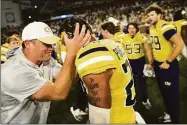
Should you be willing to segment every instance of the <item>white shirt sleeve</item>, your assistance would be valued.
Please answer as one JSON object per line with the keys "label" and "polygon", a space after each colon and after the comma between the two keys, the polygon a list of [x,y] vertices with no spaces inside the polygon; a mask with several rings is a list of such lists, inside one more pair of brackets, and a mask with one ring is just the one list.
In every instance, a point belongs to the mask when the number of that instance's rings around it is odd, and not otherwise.
{"label": "white shirt sleeve", "polygon": [[43,70],[44,74],[44,78],[45,78],[52,81],[57,78],[55,77],[59,74],[62,67],[62,65],[57,62],[57,61],[52,58],[51,59],[51,60],[45,64],[44,62]]}
{"label": "white shirt sleeve", "polygon": [[[2,84],[1,89],[4,93],[17,99],[21,102],[28,97],[32,95],[38,91],[48,80],[43,78],[44,77],[39,76],[39,74],[34,73],[31,71],[26,70],[22,69],[15,71],[14,69],[10,78],[10,76],[8,77],[6,76],[6,72],[2,73],[5,75],[2,78]],[[9,74],[8,72],[7,74]]]}

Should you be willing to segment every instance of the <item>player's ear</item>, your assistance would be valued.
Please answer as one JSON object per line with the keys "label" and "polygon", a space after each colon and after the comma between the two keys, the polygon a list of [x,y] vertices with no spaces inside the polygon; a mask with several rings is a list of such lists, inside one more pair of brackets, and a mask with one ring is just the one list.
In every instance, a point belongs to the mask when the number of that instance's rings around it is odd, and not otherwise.
{"label": "player's ear", "polygon": [[108,30],[104,30],[105,33],[108,34],[109,34]]}

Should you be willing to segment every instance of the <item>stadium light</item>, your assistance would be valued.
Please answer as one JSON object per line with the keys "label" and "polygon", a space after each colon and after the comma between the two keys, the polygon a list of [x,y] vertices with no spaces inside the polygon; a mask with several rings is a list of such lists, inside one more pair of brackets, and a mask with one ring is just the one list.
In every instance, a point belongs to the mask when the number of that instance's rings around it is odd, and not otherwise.
{"label": "stadium light", "polygon": [[66,14],[68,15],[64,15],[53,17],[51,17],[52,21],[54,19],[62,19],[66,18],[71,17],[74,15],[72,14]]}

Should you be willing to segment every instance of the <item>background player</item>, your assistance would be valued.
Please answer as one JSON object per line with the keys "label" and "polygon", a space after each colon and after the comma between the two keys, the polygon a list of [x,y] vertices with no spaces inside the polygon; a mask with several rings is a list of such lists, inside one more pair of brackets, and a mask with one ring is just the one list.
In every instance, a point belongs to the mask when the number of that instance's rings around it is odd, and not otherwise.
{"label": "background player", "polygon": [[148,109],[152,108],[151,107],[151,103],[149,101],[147,91],[146,79],[143,73],[144,65],[146,64],[145,55],[144,53],[146,52],[147,60],[148,58],[148,63],[151,63],[152,59],[152,55],[151,50],[149,45],[148,40],[146,37],[139,33],[139,29],[137,24],[135,23],[129,23],[127,26],[128,34],[125,34],[122,41],[123,46],[127,54],[127,56],[129,60],[135,80],[136,99],[138,101],[142,102],[143,105]]}
{"label": "background player", "polygon": [[100,28],[101,28],[101,33],[104,39],[111,39],[115,41],[116,42],[117,42],[121,43],[122,39],[124,35],[124,34],[121,30],[120,32],[120,27],[119,26],[115,26],[115,24],[114,23],[109,21],[110,22],[106,22],[102,24]]}
{"label": "background player", "polygon": [[[181,52],[183,48],[183,41],[180,36],[177,32],[174,26],[161,19],[162,10],[159,6],[155,5],[150,5],[146,10],[146,15],[147,13],[149,23],[151,24],[150,29],[150,38],[153,51],[154,61],[153,63],[156,75],[157,81],[158,79],[158,84],[162,93],[167,108],[167,112],[170,114],[172,122],[173,123],[179,123],[179,73],[179,69],[178,62],[176,58]],[[165,117],[168,115],[164,115],[166,116],[160,118],[165,121],[164,122],[168,121],[169,122],[170,121],[169,117]]]}
{"label": "background player", "polygon": [[183,40],[185,45],[183,50],[182,51],[182,55],[187,58],[187,22],[186,18],[187,20],[187,15],[185,11],[182,9],[177,11],[174,13],[173,26],[174,24],[176,28],[178,33],[180,34]]}

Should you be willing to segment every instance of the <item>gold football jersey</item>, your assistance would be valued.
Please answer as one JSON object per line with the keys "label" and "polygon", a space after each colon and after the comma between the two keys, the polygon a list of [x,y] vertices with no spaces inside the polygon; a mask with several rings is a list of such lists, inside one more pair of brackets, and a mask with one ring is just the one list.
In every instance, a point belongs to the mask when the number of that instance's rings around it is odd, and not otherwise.
{"label": "gold football jersey", "polygon": [[4,62],[8,59],[6,59],[6,54],[10,49],[8,43],[6,43],[2,45],[1,48],[1,61]]}
{"label": "gold football jersey", "polygon": [[178,33],[181,34],[181,27],[187,25],[187,20],[182,19],[184,20],[172,21],[171,24],[173,24],[176,28]]}
{"label": "gold football jersey", "polygon": [[87,45],[81,48],[78,53],[76,59],[76,68],[81,79],[85,76],[89,74],[96,74],[104,72],[108,69],[114,69],[113,74],[110,80],[110,85],[112,100],[112,105],[110,115],[110,123],[135,123],[135,113],[133,107],[133,106],[135,102],[134,96],[135,97],[134,83],[130,65],[126,55],[123,48],[121,44],[115,42],[112,40],[104,39],[99,41],[91,42]]}
{"label": "gold football jersey", "polygon": [[167,22],[162,20],[159,20],[156,25],[157,26],[153,26],[153,24],[150,28],[150,40],[153,50],[153,55],[155,60],[159,62],[162,62],[166,61],[169,56],[170,56],[173,49],[173,45],[172,44],[169,40],[173,34],[174,35],[177,32],[175,27]]}
{"label": "gold football jersey", "polygon": [[125,34],[124,33],[120,31],[120,32],[115,33],[114,36],[113,40],[116,42],[121,43],[123,38]]}
{"label": "gold football jersey", "polygon": [[123,37],[122,44],[127,54],[129,60],[130,59],[138,59],[144,56],[145,55],[144,52],[144,43],[149,41],[147,39],[147,38],[141,34],[139,33],[137,33],[133,38],[128,34],[127,34]]}

